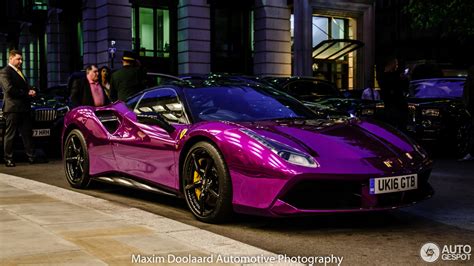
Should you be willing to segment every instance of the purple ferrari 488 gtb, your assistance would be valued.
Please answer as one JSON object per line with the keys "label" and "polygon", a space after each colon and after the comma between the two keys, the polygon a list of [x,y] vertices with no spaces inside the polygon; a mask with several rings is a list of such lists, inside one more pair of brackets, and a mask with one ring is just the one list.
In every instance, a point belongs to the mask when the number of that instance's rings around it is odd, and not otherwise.
{"label": "purple ferrari 488 gtb", "polygon": [[103,107],[79,107],[66,114],[63,135],[63,150],[65,173],[68,181],[74,188],[86,188],[92,180],[109,182],[185,198],[189,208],[198,219],[205,222],[221,222],[235,213],[271,216],[305,215],[328,212],[349,212],[383,210],[410,205],[430,197],[434,193],[428,182],[432,162],[421,148],[404,135],[390,127],[373,122],[355,118],[332,120],[323,119],[294,98],[263,84],[209,83],[197,86],[182,84],[164,85],[146,90],[130,98],[126,103],[119,102]]}

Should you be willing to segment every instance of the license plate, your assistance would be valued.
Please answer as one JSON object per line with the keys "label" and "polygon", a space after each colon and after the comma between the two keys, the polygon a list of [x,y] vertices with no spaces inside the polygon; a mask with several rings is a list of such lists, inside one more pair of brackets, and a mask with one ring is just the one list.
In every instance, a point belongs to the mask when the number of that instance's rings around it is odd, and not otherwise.
{"label": "license plate", "polygon": [[370,187],[369,194],[381,194],[395,192],[417,189],[417,174],[413,174],[411,175],[407,175],[391,177],[375,178],[370,179]]}
{"label": "license plate", "polygon": [[33,129],[33,137],[39,137],[50,136],[50,129]]}

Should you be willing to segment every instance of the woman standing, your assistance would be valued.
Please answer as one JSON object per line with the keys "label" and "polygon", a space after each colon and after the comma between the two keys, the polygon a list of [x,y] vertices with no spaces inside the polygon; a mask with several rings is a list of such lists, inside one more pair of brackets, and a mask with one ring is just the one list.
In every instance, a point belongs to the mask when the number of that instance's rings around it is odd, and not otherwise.
{"label": "woman standing", "polygon": [[102,87],[103,87],[107,97],[110,99],[110,87],[111,69],[106,66],[102,66],[99,71],[99,82]]}

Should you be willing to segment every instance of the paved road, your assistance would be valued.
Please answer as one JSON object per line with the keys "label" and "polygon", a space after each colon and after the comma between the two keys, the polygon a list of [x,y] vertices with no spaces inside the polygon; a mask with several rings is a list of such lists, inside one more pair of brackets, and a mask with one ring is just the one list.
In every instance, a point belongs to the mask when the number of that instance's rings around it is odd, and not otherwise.
{"label": "paved road", "polygon": [[[211,225],[197,222],[187,209],[184,201],[170,197],[104,184],[96,183],[91,189],[80,192],[135,207],[213,232],[275,253],[296,256],[338,255],[344,257],[344,264],[424,264],[419,255],[420,248],[424,243],[433,242],[442,245],[470,244],[474,248],[474,163],[462,163],[449,159],[438,159],[435,164],[431,182],[436,191],[435,197],[418,205],[400,210],[381,213],[325,215],[306,218],[271,219],[247,216],[239,216],[231,223],[223,225]],[[53,161],[42,165],[29,165],[20,162],[16,168],[7,168],[0,166],[0,172],[19,176],[70,189],[64,178],[61,161]],[[474,257],[468,262],[457,262],[472,265]]]}

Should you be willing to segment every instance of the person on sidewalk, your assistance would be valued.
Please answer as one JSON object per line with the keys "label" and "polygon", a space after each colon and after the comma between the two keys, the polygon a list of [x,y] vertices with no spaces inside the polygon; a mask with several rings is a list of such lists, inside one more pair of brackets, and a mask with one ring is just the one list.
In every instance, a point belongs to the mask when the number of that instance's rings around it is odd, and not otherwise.
{"label": "person on sidewalk", "polygon": [[111,74],[111,70],[110,68],[106,66],[102,66],[99,70],[99,82],[104,89],[105,92],[108,99],[110,100],[110,84]]}
{"label": "person on sidewalk", "polygon": [[129,97],[145,89],[147,77],[146,76],[146,72],[140,64],[137,57],[134,52],[128,51],[124,51],[123,55],[122,60],[123,67],[112,74],[110,84],[111,82],[111,89],[110,93],[112,101],[120,100],[125,101]]}
{"label": "person on sidewalk", "polygon": [[469,68],[467,77],[466,81],[464,85],[463,96],[463,100],[466,107],[470,115],[470,120],[471,126],[470,131],[469,144],[467,152],[468,152],[464,157],[459,160],[462,161],[470,161],[474,160],[474,65]]}
{"label": "person on sidewalk", "polygon": [[103,106],[109,103],[109,100],[103,88],[99,82],[99,73],[97,65],[90,65],[86,67],[86,76],[77,80],[73,82],[71,92],[71,99],[73,106]]}
{"label": "person on sidewalk", "polygon": [[28,82],[21,70],[23,59],[21,52],[17,50],[10,50],[9,55],[9,62],[7,66],[0,71],[0,85],[3,89],[4,95],[4,99],[2,109],[6,124],[4,135],[4,158],[6,167],[15,167],[15,163],[13,159],[13,141],[17,131],[19,131],[21,135],[26,153],[28,157],[28,160],[31,164],[37,162],[34,150],[33,141],[33,136],[31,110],[31,98],[36,96],[36,90],[28,84]]}
{"label": "person on sidewalk", "polygon": [[406,131],[406,129],[408,118],[408,105],[405,94],[408,90],[408,80],[404,79],[398,68],[398,60],[394,57],[389,57],[386,61],[383,72],[382,71],[378,77],[378,79],[381,90],[381,94],[385,109],[386,121],[401,131]]}

